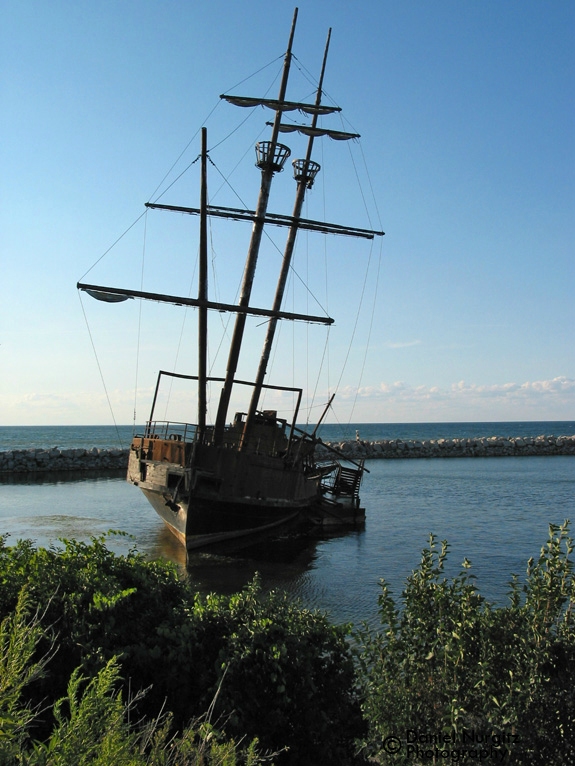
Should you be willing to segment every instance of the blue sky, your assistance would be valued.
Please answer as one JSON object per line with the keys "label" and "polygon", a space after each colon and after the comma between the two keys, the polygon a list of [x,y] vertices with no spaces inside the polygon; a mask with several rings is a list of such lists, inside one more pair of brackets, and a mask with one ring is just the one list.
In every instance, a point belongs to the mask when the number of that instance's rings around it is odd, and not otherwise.
{"label": "blue sky", "polygon": [[[344,122],[332,117],[326,126],[355,130],[363,137],[351,147],[327,140],[316,145],[322,170],[306,207],[306,217],[384,229],[386,236],[372,247],[361,241],[301,236],[285,308],[315,314],[318,301],[336,321],[325,352],[325,330],[307,325],[283,326],[269,382],[309,388],[303,410],[312,422],[331,392],[337,391],[331,421],[386,422],[573,419],[575,399],[574,307],[575,151],[575,5],[571,2],[414,0],[365,2],[300,0],[289,98],[312,99],[328,27],[333,30],[325,83],[326,100],[342,107]],[[1,250],[0,422],[5,425],[119,423],[145,420],[158,368],[196,374],[193,311],[134,301],[108,307],[77,296],[77,280],[183,294],[192,289],[197,252],[197,220],[159,212],[142,217],[104,258],[100,258],[143,212],[143,204],[168,186],[198,155],[200,126],[207,125],[210,150],[210,199],[214,204],[255,207],[259,175],[253,164],[253,142],[266,138],[264,114],[219,103],[219,93],[275,96],[294,6],[286,2],[128,2],[19,2],[3,2],[0,34],[1,110],[0,246]],[[231,303],[241,275],[250,226],[225,224],[213,232],[211,296]],[[263,245],[253,305],[270,305],[285,232],[274,231]],[[160,199],[170,204],[198,205],[197,164],[175,182]],[[212,374],[223,375],[226,337],[221,314],[210,319]],[[276,178],[270,211],[290,213],[295,186],[287,171]],[[238,373],[251,378],[264,329],[254,320]],[[304,143],[291,135],[284,139],[299,157]],[[309,278],[311,293],[303,291],[300,280]],[[266,406],[285,406],[271,397]]]}

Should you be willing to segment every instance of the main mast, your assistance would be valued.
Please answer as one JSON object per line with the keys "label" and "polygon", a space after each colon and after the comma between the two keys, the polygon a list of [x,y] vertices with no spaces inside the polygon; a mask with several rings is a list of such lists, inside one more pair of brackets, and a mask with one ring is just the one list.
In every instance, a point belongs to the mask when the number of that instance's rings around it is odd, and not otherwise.
{"label": "main mast", "polygon": [[208,297],[207,237],[207,129],[202,127],[201,164],[200,222],[198,301],[199,305],[198,328],[198,431],[199,439],[202,440],[205,432],[207,404],[207,317],[208,308],[206,304]]}
{"label": "main mast", "polygon": [[[281,170],[290,152],[286,146],[278,143],[278,138],[282,115],[281,106],[285,99],[292,55],[292,48],[298,11],[296,7],[294,14],[284,63],[276,113],[273,125],[271,140],[258,145],[258,165],[261,169],[261,185],[244,272],[239,302],[239,306],[248,306],[250,299],[270,192],[274,172]],[[219,402],[214,431],[214,444],[221,444],[225,427],[234,378],[237,368],[246,320],[246,315],[238,312],[229,353],[225,379]]]}
{"label": "main mast", "polygon": [[[320,111],[323,83],[331,34],[331,27],[328,32],[316,98],[315,105],[317,109],[313,113],[310,135],[305,159],[293,161],[297,185],[296,195],[292,217],[292,223],[289,230],[272,310],[279,311],[281,306],[288,277],[297,235],[306,189],[311,188],[320,166],[311,160],[315,132]],[[260,360],[242,439],[241,448],[245,448],[248,442],[254,416],[258,405],[263,383],[267,368],[277,325],[277,318],[272,317],[269,322]]]}

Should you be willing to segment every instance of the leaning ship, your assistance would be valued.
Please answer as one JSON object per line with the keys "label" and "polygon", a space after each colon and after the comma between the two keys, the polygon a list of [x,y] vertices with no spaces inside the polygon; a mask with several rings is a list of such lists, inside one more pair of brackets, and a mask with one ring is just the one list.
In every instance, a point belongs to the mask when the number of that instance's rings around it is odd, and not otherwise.
{"label": "leaning ship", "polygon": [[[136,297],[198,309],[198,364],[196,376],[160,371],[150,417],[143,432],[132,439],[127,480],[140,489],[167,525],[189,551],[227,540],[258,535],[288,524],[354,524],[365,519],[359,493],[364,468],[363,463],[346,460],[334,450],[323,450],[321,459],[316,457],[317,427],[310,433],[297,426],[303,389],[265,384],[265,377],[279,320],[332,323],[332,318],[290,313],[281,308],[298,230],[308,230],[369,239],[384,233],[305,219],[301,214],[306,191],[311,188],[321,166],[311,159],[314,141],[324,136],[339,140],[358,138],[356,134],[320,128],[317,120],[341,109],[322,104],[322,85],[329,44],[329,34],[314,104],[286,100],[297,11],[294,15],[277,100],[223,95],[222,99],[238,107],[264,106],[273,114],[270,139],[256,144],[256,164],[262,174],[259,195],[255,211],[212,206],[207,203],[207,131],[202,129],[200,208],[192,208],[148,203],[146,207],[166,209],[199,216],[199,274],[197,299],[81,283],[77,287],[102,301],[115,302]],[[208,299],[207,221],[212,216],[253,222],[238,304],[224,304]],[[268,203],[273,176],[283,169],[291,151],[278,140],[281,133],[295,130],[293,123],[282,124],[282,114],[296,110],[308,116],[309,124],[296,126],[307,138],[306,157],[293,161],[296,194],[292,215],[268,214]],[[262,236],[267,225],[286,227],[287,237],[272,307],[259,309],[249,304]],[[171,377],[190,382],[197,400],[197,423],[156,420],[156,404],[161,384]],[[236,314],[224,378],[207,375],[208,312],[212,310]],[[236,375],[248,315],[262,317],[268,324],[257,371],[252,381],[238,380]],[[259,409],[263,392],[290,392],[296,404],[290,418],[284,419],[275,410]],[[239,387],[247,391],[245,411],[236,412],[231,422],[227,422],[232,391]],[[207,386],[222,386],[215,418],[211,424],[207,418]]]}

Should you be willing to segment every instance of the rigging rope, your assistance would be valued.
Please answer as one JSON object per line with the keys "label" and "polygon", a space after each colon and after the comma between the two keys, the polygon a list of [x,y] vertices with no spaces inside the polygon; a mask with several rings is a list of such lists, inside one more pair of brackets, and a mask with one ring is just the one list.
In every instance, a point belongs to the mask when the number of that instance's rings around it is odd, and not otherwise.
{"label": "rigging rope", "polygon": [[[199,134],[201,129],[198,129],[193,135],[158,185],[151,196],[152,197],[156,194],[182,157]],[[224,143],[247,122],[254,113],[255,109],[251,109],[245,118],[238,122],[235,128],[217,143],[211,147],[210,151],[212,151]],[[279,60],[283,59],[283,56],[276,58],[239,82],[226,92],[232,91],[258,74]],[[198,158],[186,167],[154,201],[157,201],[185,174]],[[205,119],[201,124],[206,125],[218,107],[221,103],[221,99],[218,100]],[[265,96],[277,80],[279,73],[277,73],[268,87]]]}
{"label": "rigging rope", "polygon": [[336,393],[338,391],[343,377],[354,341],[366,289],[369,270],[373,248],[373,245],[370,249],[370,253],[364,279],[359,303],[356,315],[352,333],[342,369],[335,389]]}
{"label": "rigging rope", "polygon": [[116,421],[110,397],[106,385],[102,370],[96,349],[81,295],[81,291],[78,291],[78,296],[86,325],[92,348],[96,361],[101,381],[103,385],[108,405],[120,447],[123,449],[124,447],[118,425]]}
{"label": "rigging rope", "polygon": [[[350,414],[350,422],[354,411],[362,381],[372,332],[376,306],[383,250],[383,240],[380,240],[379,250],[372,308],[366,345],[355,396]],[[359,142],[359,148],[375,209],[378,221],[381,227],[381,219],[369,171],[369,167],[364,154],[361,142]],[[369,220],[371,220],[361,185],[360,188],[366,211]],[[356,171],[356,177],[359,179],[356,166],[354,161],[354,168]],[[370,254],[370,262],[374,244],[372,241],[372,246]]]}
{"label": "rigging rope", "polygon": [[[140,346],[143,305],[143,301],[139,301],[138,321],[137,332],[136,357],[134,393],[134,405],[133,414],[132,435],[135,436],[137,415],[137,397],[139,373]],[[142,260],[140,280],[140,290],[143,291],[144,281],[145,259],[147,239],[147,231],[148,209],[146,209],[146,214],[144,222],[144,235],[142,251]]]}
{"label": "rigging rope", "polygon": [[82,281],[91,270],[108,254],[129,231],[135,226],[146,213],[148,209],[145,209],[133,222],[114,242],[88,269],[80,278],[78,281]]}
{"label": "rigging rope", "polygon": [[[347,367],[357,331],[368,284],[368,280],[373,259],[374,240],[372,240],[360,297],[352,332],[347,350],[335,389],[336,394],[339,390]],[[357,401],[369,350],[369,343],[373,328],[380,274],[383,245],[381,242],[379,251],[373,297],[367,341],[365,345],[365,349],[361,363],[359,377],[352,406],[349,415],[347,425],[351,423]],[[356,162],[349,141],[348,149],[361,197],[370,227],[373,228],[371,221],[371,216],[367,205]],[[375,201],[375,197],[367,165],[359,140],[361,155],[376,209],[378,220],[379,214]],[[344,119],[340,116],[342,123]]]}
{"label": "rigging rope", "polygon": [[[320,364],[317,374],[314,390],[310,401],[308,401],[308,423],[309,421],[309,413],[314,407],[314,403],[322,372],[325,358],[327,352],[329,360],[329,350],[330,326],[328,326],[325,338],[324,347]],[[325,284],[325,292],[326,312],[329,316],[328,270],[327,249],[327,237],[323,237],[324,266]],[[325,192],[326,188],[325,179],[325,172],[322,176],[322,182],[321,186],[322,194],[323,219],[326,220],[326,197]],[[320,142],[321,159],[322,159],[321,165],[325,168],[324,157],[324,141]],[[327,387],[329,400],[329,363],[328,366],[328,376]]]}
{"label": "rigging rope", "polygon": [[366,350],[363,359],[356,391],[349,418],[349,423],[351,421],[359,393],[365,367],[373,326],[379,282],[383,245],[381,242],[379,256],[377,264],[377,268],[375,285],[374,296],[366,345]]}

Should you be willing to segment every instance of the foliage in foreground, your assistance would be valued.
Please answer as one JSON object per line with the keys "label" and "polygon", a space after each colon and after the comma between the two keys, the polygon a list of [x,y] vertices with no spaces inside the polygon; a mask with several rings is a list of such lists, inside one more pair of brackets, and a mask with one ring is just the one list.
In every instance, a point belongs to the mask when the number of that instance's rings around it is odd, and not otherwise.
{"label": "foliage in foreground", "polygon": [[53,702],[54,727],[46,741],[34,741],[30,738],[31,724],[40,711],[34,710],[23,700],[25,688],[37,678],[47,673],[50,660],[49,654],[34,660],[32,655],[45,634],[37,615],[30,616],[30,595],[23,589],[19,597],[14,614],[4,619],[0,626],[0,766],[23,764],[30,766],[75,766],[88,763],[94,766],[235,766],[241,763],[247,766],[254,766],[268,760],[257,755],[257,739],[246,748],[241,748],[233,741],[225,738],[206,720],[197,720],[177,737],[170,737],[169,716],[161,716],[147,723],[132,727],[129,722],[131,705],[124,703],[119,689],[120,668],[116,659],[112,658],[90,679],[85,679],[77,668],[69,679],[66,696]]}
{"label": "foliage in foreground", "polygon": [[379,602],[382,629],[375,635],[367,629],[360,632],[360,682],[363,688],[363,709],[370,728],[364,747],[378,763],[416,763],[432,754],[442,762],[442,753],[465,750],[470,758],[483,747],[490,762],[500,762],[503,753],[507,762],[536,766],[566,763],[575,748],[575,583],[571,558],[573,547],[566,522],[562,527],[551,525],[549,538],[537,561],[530,560],[522,587],[515,576],[510,585],[509,606],[495,609],[478,592],[466,560],[459,575],[449,580],[444,574],[448,545],[444,542],[439,549],[433,535],[417,570],[408,578],[400,606],[396,605],[384,580]]}
{"label": "foliage in foreground", "polygon": [[480,595],[465,560],[461,573],[450,579],[445,574],[448,546],[432,537],[419,566],[408,579],[400,603],[394,601],[384,581],[379,601],[381,627],[376,633],[366,628],[355,632],[355,659],[349,643],[351,626],[332,626],[324,615],[300,608],[278,592],[263,596],[256,582],[235,596],[200,596],[166,564],[147,561],[135,552],[116,557],[99,538],[88,544],[66,541],[63,550],[35,550],[28,541],[0,548],[0,765],[65,766],[72,763],[231,766],[269,762],[284,764],[416,763],[479,760],[479,747],[483,748],[482,762],[504,762],[530,766],[563,764],[575,747],[575,582],[571,558],[573,548],[566,525],[550,527],[549,540],[536,561],[529,560],[525,581],[511,580],[508,606],[496,608]]}
{"label": "foliage in foreground", "polygon": [[138,695],[131,707],[132,718],[154,720],[163,708],[171,713],[173,730],[182,731],[188,721],[212,709],[212,719],[233,741],[258,739],[261,751],[283,751],[277,762],[314,765],[326,757],[336,764],[351,757],[355,738],[363,732],[359,702],[355,693],[353,659],[347,641],[349,626],[333,626],[322,613],[300,608],[279,592],[262,596],[257,581],[235,596],[201,596],[178,578],[174,566],[148,561],[134,551],[122,557],[109,552],[103,539],[95,539],[89,544],[64,540],[64,550],[35,550],[29,542],[0,547],[0,619],[15,610],[22,587],[27,588],[32,609],[43,608],[42,624],[57,634],[56,644],[45,634],[39,641],[37,651],[41,654],[55,648],[44,675],[36,677],[26,688],[23,699],[30,708],[47,707],[44,715],[35,717],[35,738],[46,742],[61,723],[54,701],[71,695],[67,685],[74,672],[93,680],[115,656],[120,663],[124,697]]}

